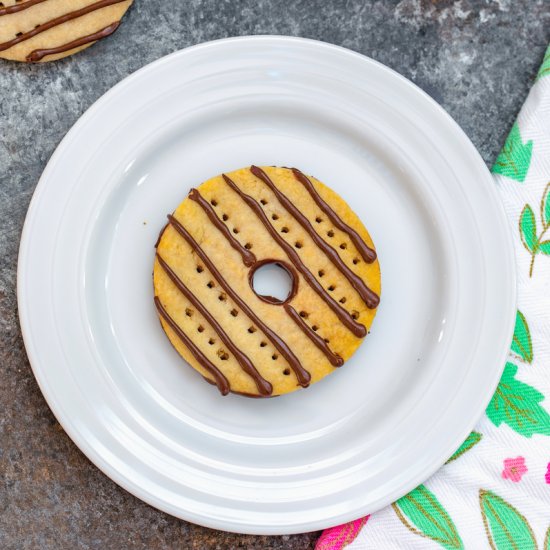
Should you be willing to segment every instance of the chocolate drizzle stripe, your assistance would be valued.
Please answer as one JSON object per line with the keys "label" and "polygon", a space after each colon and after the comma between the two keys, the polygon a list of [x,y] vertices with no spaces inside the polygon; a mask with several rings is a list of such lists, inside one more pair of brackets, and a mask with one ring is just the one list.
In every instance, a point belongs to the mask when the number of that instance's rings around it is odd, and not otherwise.
{"label": "chocolate drizzle stripe", "polygon": [[295,177],[306,189],[319,208],[323,211],[334,225],[343,232],[347,233],[355,246],[363,258],[368,263],[373,263],[377,257],[375,250],[371,249],[354,229],[343,221],[339,216],[321,197],[308,177],[296,168],[292,168]]}
{"label": "chocolate drizzle stripe", "polygon": [[221,371],[208,359],[184,332],[168,313],[162,305],[159,298],[155,295],[154,302],[159,313],[198,362],[204,369],[212,375],[219,390],[222,395],[227,395],[231,389],[228,381]]}
{"label": "chocolate drizzle stripe", "polygon": [[122,2],[127,0],[101,0],[93,4],[58,17],[40,25],[34,29],[23,34],[9,41],[0,44],[0,51],[6,50],[19,43],[31,38],[56,26],[85,15],[92,12],[114,4]]}
{"label": "chocolate drizzle stripe", "polygon": [[324,339],[311,329],[307,324],[290,304],[285,304],[284,308],[287,313],[303,332],[308,336],[315,346],[321,350],[329,360],[334,367],[338,367],[342,366],[344,362],[342,358],[334,353],[328,346]]}
{"label": "chocolate drizzle stripe", "polygon": [[[243,396],[248,398],[257,399],[262,399],[278,397],[280,396],[278,395],[262,396],[257,394],[253,394],[231,390],[230,389],[230,393],[237,395]],[[216,385],[213,381],[208,378],[203,376],[204,380],[211,385]]]}
{"label": "chocolate drizzle stripe", "polygon": [[120,21],[117,21],[104,28],[97,32],[80,38],[60,46],[47,49],[38,49],[31,52],[25,59],[29,62],[38,62],[46,56],[64,52],[88,43],[94,42],[98,40],[106,37],[114,33],[120,25]]}
{"label": "chocolate drizzle stripe", "polygon": [[250,196],[244,193],[230,178],[223,174],[224,179],[229,186],[246,202],[255,213],[274,239],[285,252],[298,271],[303,275],[305,279],[312,288],[327,304],[334,312],[342,323],[357,337],[364,337],[367,333],[365,326],[355,321],[350,314],[337,303],[326,291],[303,263],[300,258],[291,245],[282,238],[268,220],[262,208],[258,202]]}
{"label": "chocolate drizzle stripe", "polygon": [[7,15],[25,10],[35,5],[47,0],[28,0],[27,2],[21,3],[16,4],[11,6],[0,8],[0,16]]}
{"label": "chocolate drizzle stripe", "polygon": [[209,323],[218,335],[221,340],[233,354],[244,371],[253,379],[260,394],[266,396],[271,395],[273,390],[272,385],[261,376],[251,361],[233,342],[217,321],[198,299],[181,280],[161,256],[157,252],[157,259],[162,268],[177,288],[189,301]]}
{"label": "chocolate drizzle stripe", "polygon": [[154,245],[154,248],[157,249],[159,245],[165,231],[169,225],[169,223],[166,223],[162,228],[159,233],[156,241]]}
{"label": "chocolate drizzle stripe", "polygon": [[362,278],[357,275],[344,263],[335,249],[322,239],[312,226],[310,222],[289,199],[273,182],[265,172],[260,168],[256,166],[252,166],[250,170],[254,175],[265,183],[272,191],[283,206],[303,228],[310,236],[314,242],[326,255],[335,266],[348,280],[364,302],[371,309],[376,308],[380,302],[378,295],[368,288]]}
{"label": "chocolate drizzle stripe", "polygon": [[288,345],[260,319],[226,281],[213,263],[201,247],[178,220],[169,214],[168,218],[171,224],[188,243],[197,255],[202,260],[219,284],[231,298],[251,320],[255,324],[262,330],[266,336],[287,361],[296,375],[299,384],[303,387],[307,387],[312,376],[303,367]]}
{"label": "chocolate drizzle stripe", "polygon": [[250,267],[255,263],[256,259],[255,255],[243,246],[231,233],[226,225],[219,218],[214,210],[207,200],[205,200],[197,189],[191,189],[189,196],[190,199],[198,203],[202,208],[216,228],[220,230],[231,246],[240,253],[244,264],[248,267]]}

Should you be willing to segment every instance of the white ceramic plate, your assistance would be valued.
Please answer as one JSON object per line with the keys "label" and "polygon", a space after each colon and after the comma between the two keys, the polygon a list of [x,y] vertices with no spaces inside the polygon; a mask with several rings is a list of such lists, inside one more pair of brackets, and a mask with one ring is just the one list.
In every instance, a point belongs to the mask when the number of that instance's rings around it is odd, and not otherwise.
{"label": "white ceramic plate", "polygon": [[[65,137],[45,169],[30,206],[21,243],[18,278],[20,316],[27,351],[40,387],[60,423],[83,452],[113,480],[151,505],[190,521],[228,531],[269,534],[309,531],[348,521],[391,503],[431,475],[462,442],[484,410],[499,379],[511,336],[515,311],[514,264],[508,230],[490,174],[471,143],[455,123],[434,101],[404,78],[368,58],[331,45],[297,38],[251,37],[206,43],[163,58],[122,81],[92,106]],[[193,186],[213,175],[251,164],[296,166],[328,183],[349,202],[369,229],[379,252],[383,287],[382,300],[370,336],[346,366],[309,389],[276,399],[253,400],[233,395],[223,398],[180,359],[161,330],[153,304],[151,274],[155,242],[166,217]]]}

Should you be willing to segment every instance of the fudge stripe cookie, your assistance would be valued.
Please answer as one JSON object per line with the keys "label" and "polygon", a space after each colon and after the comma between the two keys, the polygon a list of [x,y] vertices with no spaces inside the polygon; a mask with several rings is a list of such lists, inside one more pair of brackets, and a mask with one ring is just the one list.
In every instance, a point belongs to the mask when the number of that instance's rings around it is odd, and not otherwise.
{"label": "fudge stripe cookie", "polygon": [[[214,177],[192,190],[168,220],[157,241],[153,273],[155,301],[162,327],[178,353],[209,382],[216,385],[222,394],[231,392],[253,397],[265,397],[285,394],[311,385],[338,369],[353,355],[370,329],[379,303],[380,287],[380,268],[371,238],[359,219],[337,194],[319,181],[294,169],[252,166]],[[256,273],[266,265],[276,265],[287,273],[290,289],[287,295],[275,297],[256,291],[254,281]]]}
{"label": "fudge stripe cookie", "polygon": [[97,1],[83,0],[30,0],[26,2],[18,3],[0,8],[1,23],[0,28],[0,57],[14,60],[32,62],[57,59],[78,51],[115,32],[120,23],[120,19],[131,4],[133,0],[101,0]]}

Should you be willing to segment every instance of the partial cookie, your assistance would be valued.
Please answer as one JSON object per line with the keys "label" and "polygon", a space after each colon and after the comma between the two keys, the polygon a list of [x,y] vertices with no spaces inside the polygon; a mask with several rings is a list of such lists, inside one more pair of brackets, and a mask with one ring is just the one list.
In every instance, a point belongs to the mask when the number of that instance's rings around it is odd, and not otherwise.
{"label": "partial cookie", "polygon": [[[223,395],[230,391],[256,397],[263,397],[284,394],[317,382],[343,364],[359,347],[373,322],[380,295],[380,270],[373,243],[365,227],[344,200],[327,186],[295,169],[252,166],[210,179],[192,191],[171,216],[158,241],[153,273],[156,305],[163,328],[177,351],[208,381],[217,385]],[[252,279],[255,270],[266,262],[277,264],[288,272],[293,281],[292,293],[283,301],[257,295],[253,288]]]}
{"label": "partial cookie", "polygon": [[3,0],[0,4],[0,57],[11,60],[27,62],[40,62],[56,60],[73,54],[88,47],[98,40],[114,33],[120,24],[120,20],[134,0]]}

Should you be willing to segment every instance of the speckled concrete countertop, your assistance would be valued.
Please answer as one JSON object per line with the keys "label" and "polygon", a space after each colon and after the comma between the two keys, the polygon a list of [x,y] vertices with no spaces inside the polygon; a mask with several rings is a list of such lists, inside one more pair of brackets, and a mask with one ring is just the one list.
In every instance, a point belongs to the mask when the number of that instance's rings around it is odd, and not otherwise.
{"label": "speckled concrete countertop", "polygon": [[90,463],[65,434],[44,401],[27,360],[18,324],[16,296],[16,267],[19,238],[29,201],[43,168],[64,134],[90,105],[114,84],[144,65],[164,55],[193,44],[229,36],[255,34],[284,34],[314,38],[348,47],[389,65],[416,83],[442,104],[465,130],[489,165],[493,161],[529,88],[549,40],[550,16],[547,0],[297,0],[193,0],[177,2],[136,0],[116,34],[82,53],[62,61],[40,67],[0,62],[0,545],[4,549],[222,549],[313,549],[319,533],[280,537],[255,537],[218,532],[183,522],[151,508],[119,488]]}

